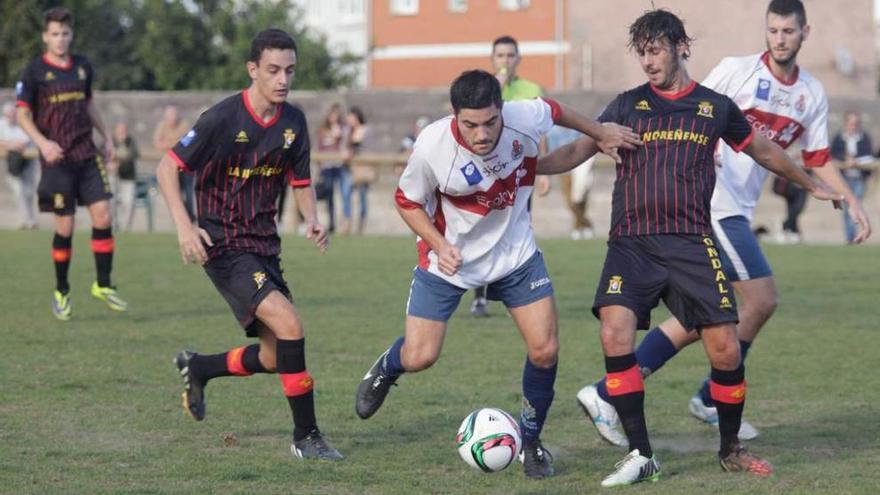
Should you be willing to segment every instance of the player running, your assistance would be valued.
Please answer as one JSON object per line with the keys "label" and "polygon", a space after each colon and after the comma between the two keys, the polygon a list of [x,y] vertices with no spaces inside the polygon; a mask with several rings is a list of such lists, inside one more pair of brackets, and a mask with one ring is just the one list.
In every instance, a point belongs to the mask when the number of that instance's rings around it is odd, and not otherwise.
{"label": "player running", "polygon": [[[805,10],[800,0],[772,0],[767,9],[766,52],[746,57],[725,58],[701,84],[731,98],[743,112],[753,129],[785,149],[797,141],[801,145],[804,164],[833,189],[843,194],[851,217],[859,228],[855,241],[860,243],[869,237],[871,230],[866,214],[835,166],[825,166],[829,159],[826,123],[828,104],[822,85],[811,75],[797,66],[796,57],[809,32]],[[722,143],[717,154],[717,180],[711,203],[712,228],[719,242],[719,255],[725,277],[731,281],[739,302],[737,333],[743,361],[756,335],[774,312],[777,302],[777,293],[772,271],[751,228],[753,213],[768,171],[758,165],[752,157],[739,153]],[[677,318],[671,318],[648,332],[635,353],[644,377],[657,371],[682,348],[698,339],[699,335],[684,328]],[[605,381],[601,380],[580,390],[578,400],[593,422],[601,436],[613,444],[626,446],[626,438],[620,433],[617,415],[611,405]],[[707,379],[689,402],[689,409],[694,416],[709,424],[718,426],[718,414]],[[740,431],[740,438],[750,439],[759,435],[755,428],[743,421]]]}
{"label": "player running", "polygon": [[554,474],[552,462],[538,438],[554,395],[553,388],[557,372],[557,318],[551,281],[532,232],[527,203],[533,188],[539,139],[555,124],[577,129],[596,138],[601,148],[618,160],[616,148],[632,148],[639,143],[636,134],[619,126],[602,126],[547,98],[503,103],[499,81],[486,71],[474,70],[459,75],[450,90],[454,115],[434,122],[420,133],[396,192],[396,206],[402,218],[418,236],[419,265],[415,268],[407,306],[405,336],[396,340],[370,367],[356,391],[356,413],[367,420],[380,408],[389,390],[403,373],[423,371],[439,359],[448,321],[466,290],[488,284],[487,298],[504,302],[525,341],[528,352],[523,374],[523,406],[520,424],[524,441],[524,473],[529,478],[544,478]]}
{"label": "player running", "polygon": [[[112,159],[114,154],[113,142],[92,99],[93,68],[85,57],[70,54],[74,21],[70,11],[62,7],[54,7],[44,13],[42,38],[47,51],[28,65],[16,87],[19,124],[40,150],[41,176],[38,188],[39,211],[54,213],[55,232],[52,244],[52,256],[55,268],[56,282],[52,305],[53,315],[60,320],[69,320],[73,314],[68,276],[71,257],[76,205],[87,206],[92,224],[92,246],[96,267],[96,280],[91,287],[91,294],[116,311],[126,311],[127,305],[111,282],[114,245],[110,201],[112,196],[103,161]],[[104,157],[100,155],[91,137],[94,128],[104,140]]]}
{"label": "player running", "polygon": [[[629,27],[629,46],[635,50],[649,82],[622,94],[608,105],[599,120],[629,126],[638,132],[644,144],[638,151],[623,150],[613,193],[612,218],[607,254],[592,312],[600,318],[609,400],[618,413],[631,450],[602,481],[602,486],[618,486],[660,478],[660,467],[651,448],[645,423],[643,377],[633,352],[636,329],[649,329],[650,313],[661,298],[674,316],[701,336],[711,365],[710,392],[716,403],[719,418],[720,440],[719,461],[724,471],[744,471],[767,476],[774,470],[768,462],[747,451],[738,438],[746,391],[745,373],[736,336],[736,304],[726,276],[721,269],[719,244],[710,227],[710,201],[715,182],[714,148],[721,138],[735,151],[743,151],[766,168],[800,184],[817,199],[836,200],[842,197],[817,184],[778,147],[763,135],[752,131],[751,125],[732,100],[690,80],[685,65],[691,42],[680,19],[668,11],[656,10],[644,14]],[[562,173],[591,157],[596,148],[588,138],[583,138],[540,160],[539,173]]]}
{"label": "player running", "polygon": [[[293,443],[290,450],[294,457],[340,460],[343,456],[324,440],[316,422],[313,392],[314,382],[306,368],[303,325],[293,304],[280,264],[280,240],[275,219],[278,196],[289,183],[307,225],[307,235],[323,253],[327,246],[327,230],[316,221],[314,192],[310,180],[310,146],[304,113],[286,102],[297,63],[297,46],[286,32],[272,28],[258,34],[252,42],[247,69],[252,82],[249,88],[218,103],[203,113],[195,125],[162,159],[156,171],[159,184],[177,229],[183,263],[199,262],[231,308],[248,337],[259,337],[259,343],[208,356],[182,350],[174,360],[184,380],[183,406],[195,420],[205,419],[204,389],[211,378],[277,372],[293,416]],[[195,173],[198,226],[192,225],[181,197],[177,168]]]}

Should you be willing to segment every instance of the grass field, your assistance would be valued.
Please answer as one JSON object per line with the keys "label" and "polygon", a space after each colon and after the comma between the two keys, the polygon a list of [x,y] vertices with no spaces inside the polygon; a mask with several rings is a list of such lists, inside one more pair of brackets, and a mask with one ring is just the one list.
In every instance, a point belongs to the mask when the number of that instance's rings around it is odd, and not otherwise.
{"label": "grass field", "polygon": [[[318,416],[324,433],[348,458],[339,464],[296,461],[289,456],[290,415],[276,376],[217,379],[208,388],[208,419],[198,424],[184,415],[179,402],[181,384],[171,359],[184,346],[212,353],[243,344],[242,334],[225,304],[200,268],[180,266],[173,235],[119,235],[114,280],[132,305],[129,314],[114,314],[87,294],[94,274],[86,233],[75,236],[72,271],[74,319],[66,323],[55,321],[48,308],[53,277],[49,254],[50,233],[0,232],[2,297],[0,301],[0,378],[0,493],[267,493],[276,494],[402,493],[598,493],[600,480],[624,454],[600,442],[573,399],[580,386],[604,373],[595,320],[588,312],[604,253],[603,242],[541,241],[556,290],[561,321],[561,360],[555,400],[543,437],[556,459],[557,477],[541,482],[525,481],[519,464],[499,474],[485,475],[468,468],[456,454],[453,438],[463,416],[479,406],[495,406],[518,415],[523,346],[510,320],[496,302],[491,319],[472,320],[464,303],[453,319],[442,358],[431,370],[402,378],[381,411],[369,421],[358,420],[353,410],[354,387],[377,355],[402,331],[403,311],[415,255],[411,240],[402,238],[339,238],[324,257],[300,238],[285,238],[284,268],[306,323],[309,367],[316,379]],[[879,248],[769,246],[766,250],[778,276],[782,305],[751,352],[748,364],[749,398],[745,416],[763,432],[750,446],[776,464],[777,474],[766,481],[722,473],[715,460],[716,432],[688,416],[686,404],[707,369],[701,348],[692,346],[647,382],[648,425],[665,474],[661,483],[618,490],[630,493],[672,494],[739,493],[876,493],[880,488],[880,426],[878,422],[877,325],[880,266]],[[226,434],[238,440],[227,447]],[[659,309],[655,321],[667,314]]]}

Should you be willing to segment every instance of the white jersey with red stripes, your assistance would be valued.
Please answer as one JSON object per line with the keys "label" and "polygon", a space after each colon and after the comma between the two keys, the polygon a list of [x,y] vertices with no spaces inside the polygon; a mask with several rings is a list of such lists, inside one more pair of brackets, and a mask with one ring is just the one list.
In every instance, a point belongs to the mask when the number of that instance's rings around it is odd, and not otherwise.
{"label": "white jersey with red stripes", "polygon": [[[769,52],[749,56],[724,58],[711,72],[701,84],[731,98],[743,112],[753,129],[786,149],[797,141],[800,145],[804,164],[808,167],[821,167],[830,160],[827,126],[828,103],[822,84],[806,71],[797,68],[791,80],[783,81],[774,76],[768,66]],[[742,215],[751,221],[755,207],[768,171],[759,165],[748,155],[736,152],[724,143],[720,143],[716,157],[721,167],[717,172],[717,180],[711,203],[713,220]]]}
{"label": "white jersey with red stripes", "polygon": [[439,271],[437,256],[421,238],[417,242],[420,267],[460,288],[473,288],[495,281],[509,274],[529,259],[537,249],[530,221],[528,201],[533,189],[540,138],[550,130],[561,111],[558,103],[549,99],[533,99],[504,103],[502,110],[503,129],[494,150],[484,156],[471,151],[459,133],[455,118],[451,116],[438,120],[422,130],[417,139],[396,193],[396,203],[403,208],[424,208],[449,243],[459,248],[464,262],[454,276],[448,276]]}

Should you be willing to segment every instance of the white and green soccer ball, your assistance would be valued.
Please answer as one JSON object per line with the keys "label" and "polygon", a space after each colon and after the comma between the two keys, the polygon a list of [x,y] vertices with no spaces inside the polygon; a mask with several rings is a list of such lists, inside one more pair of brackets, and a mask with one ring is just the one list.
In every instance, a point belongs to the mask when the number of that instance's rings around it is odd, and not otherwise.
{"label": "white and green soccer ball", "polygon": [[456,440],[459,454],[467,464],[486,473],[497,472],[507,468],[519,454],[522,446],[520,430],[517,422],[505,411],[495,408],[482,408],[472,412],[464,419],[457,433]]}

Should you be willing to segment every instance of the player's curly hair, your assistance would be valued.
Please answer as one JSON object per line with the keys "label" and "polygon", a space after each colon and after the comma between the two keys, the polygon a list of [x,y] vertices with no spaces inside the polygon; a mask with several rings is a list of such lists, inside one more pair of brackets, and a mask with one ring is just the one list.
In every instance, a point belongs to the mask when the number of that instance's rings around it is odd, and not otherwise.
{"label": "player's curly hair", "polygon": [[473,109],[482,109],[490,106],[503,107],[502,94],[500,84],[492,74],[482,70],[471,70],[462,73],[453,83],[450,89],[450,102],[456,115],[462,108]]}
{"label": "player's curly hair", "polygon": [[683,43],[686,48],[683,58],[687,59],[690,54],[690,45],[694,40],[686,34],[683,21],[669,10],[658,9],[647,12],[637,19],[629,28],[629,40],[628,47],[638,53],[643,53],[647,45],[662,39],[667,39],[673,48]]}

